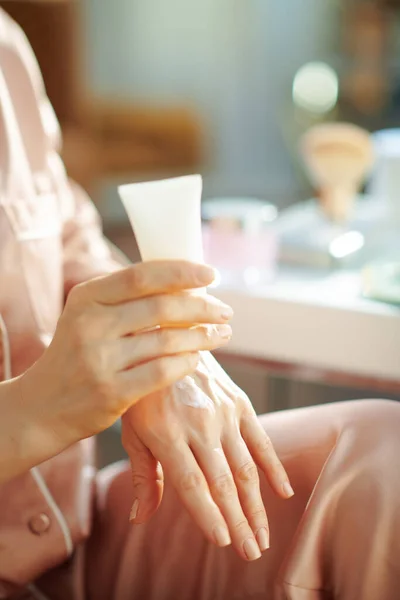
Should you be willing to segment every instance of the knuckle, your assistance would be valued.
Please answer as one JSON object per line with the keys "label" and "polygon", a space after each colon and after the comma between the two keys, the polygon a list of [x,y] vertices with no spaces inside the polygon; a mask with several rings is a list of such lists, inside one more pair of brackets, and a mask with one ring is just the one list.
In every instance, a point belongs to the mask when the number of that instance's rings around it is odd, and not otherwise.
{"label": "knuckle", "polygon": [[174,353],[177,349],[177,335],[175,331],[160,330],[156,335],[158,339],[157,344],[159,351],[166,354],[170,353]]}
{"label": "knuckle", "polygon": [[200,328],[200,334],[201,342],[207,344],[211,343],[214,338],[216,334],[216,329],[214,325],[206,325]]}
{"label": "knuckle", "polygon": [[132,469],[132,482],[134,487],[137,488],[147,483],[152,480],[151,479],[150,474],[148,470],[141,471],[139,470],[135,470],[135,466]]}
{"label": "knuckle", "polygon": [[267,434],[265,434],[262,439],[258,441],[256,445],[257,451],[261,454],[268,454],[272,452],[273,452],[273,446],[271,440]]}
{"label": "knuckle", "polygon": [[143,471],[144,472],[134,471],[132,473],[132,483],[135,490],[139,490],[146,487],[150,484],[159,483],[163,483],[163,474],[161,468],[162,467],[158,468],[158,464],[155,469]]}
{"label": "knuckle", "polygon": [[215,445],[215,436],[213,430],[213,416],[207,408],[201,410],[201,414],[196,416],[196,433],[199,440],[203,447],[207,448],[211,447]]}
{"label": "knuckle", "polygon": [[161,324],[168,322],[170,321],[172,310],[172,303],[171,299],[161,296],[152,298],[152,304],[151,308],[155,318]]}
{"label": "knuckle", "polygon": [[197,490],[202,486],[202,479],[199,473],[190,472],[182,475],[180,479],[180,489],[184,492],[189,492]]}
{"label": "knuckle", "polygon": [[238,391],[240,392],[236,394],[235,399],[236,403],[238,407],[241,411],[241,416],[244,421],[250,422],[257,417],[253,406],[247,394],[241,390]]}
{"label": "knuckle", "polygon": [[275,457],[273,461],[270,464],[268,468],[270,473],[270,476],[274,479],[281,481],[285,481],[287,478],[286,473],[278,457]]}
{"label": "knuckle", "polygon": [[238,432],[239,430],[238,419],[236,410],[236,406],[234,400],[233,400],[227,396],[225,396],[222,401],[221,406],[222,411],[224,415],[225,420]]}
{"label": "knuckle", "polygon": [[236,487],[232,476],[228,473],[224,473],[214,478],[211,483],[211,487],[214,495],[219,499],[224,498],[230,498],[236,494]]}
{"label": "knuckle", "polygon": [[130,331],[130,335],[132,335],[134,328],[132,324],[134,321],[134,310],[131,304],[127,303],[128,304],[114,307],[110,310],[103,311],[103,315],[99,315],[98,323],[101,317],[104,329],[104,333],[110,335],[114,338],[119,338],[121,334],[121,330],[125,329]]}
{"label": "knuckle", "polygon": [[171,446],[175,446],[182,441],[183,436],[181,428],[175,424],[171,423],[168,424],[167,428],[165,422],[161,423],[161,421],[155,428],[154,435],[152,432],[151,438],[156,441],[167,451]]}
{"label": "knuckle", "polygon": [[136,497],[141,495],[142,490],[146,490],[146,489],[149,484],[149,480],[144,477],[143,475],[137,474],[133,474],[132,477],[132,486],[135,492]]}
{"label": "knuckle", "polygon": [[259,479],[258,474],[257,467],[253,461],[249,461],[236,470],[236,478],[242,482],[251,483],[257,483]]}
{"label": "knuckle", "polygon": [[247,451],[247,446],[243,446],[243,444],[241,436],[239,423],[235,407],[232,401],[228,398],[223,398],[219,407],[219,409],[223,417],[224,427],[225,431],[230,432],[230,437],[235,440],[235,441],[242,450],[243,451]]}
{"label": "knuckle", "polygon": [[233,528],[239,535],[242,534],[247,534],[249,527],[247,520],[244,518],[239,520],[234,523]]}
{"label": "knuckle", "polygon": [[179,368],[182,373],[187,375],[191,374],[195,371],[199,361],[199,352],[195,353],[188,353],[184,355],[180,355],[176,360],[179,360]]}
{"label": "knuckle", "polygon": [[187,270],[183,267],[185,266],[178,264],[180,265],[175,265],[171,267],[170,274],[171,281],[176,287],[181,288],[186,288],[188,278],[187,274]]}
{"label": "knuckle", "polygon": [[213,311],[211,305],[206,296],[199,296],[197,297],[198,301],[198,307],[200,312],[205,315],[211,315]]}
{"label": "knuckle", "polygon": [[147,277],[144,269],[142,265],[133,265],[135,266],[129,267],[125,270],[124,275],[126,279],[126,286],[129,291],[133,291],[137,293],[144,292],[147,287]]}
{"label": "knuckle", "polygon": [[169,361],[164,358],[157,361],[153,363],[154,376],[155,380],[160,383],[163,383],[169,380],[171,370]]}
{"label": "knuckle", "polygon": [[249,397],[243,390],[240,390],[237,396],[237,400],[242,404],[243,408],[248,410],[249,416],[255,416],[255,412],[253,406]]}
{"label": "knuckle", "polygon": [[260,505],[259,505],[250,510],[250,515],[254,521],[258,522],[262,521],[260,520],[266,521],[266,515],[264,507]]}
{"label": "knuckle", "polygon": [[116,353],[114,345],[112,342],[104,342],[99,344],[94,344],[93,351],[93,371],[99,375],[97,376],[103,378],[114,371]]}

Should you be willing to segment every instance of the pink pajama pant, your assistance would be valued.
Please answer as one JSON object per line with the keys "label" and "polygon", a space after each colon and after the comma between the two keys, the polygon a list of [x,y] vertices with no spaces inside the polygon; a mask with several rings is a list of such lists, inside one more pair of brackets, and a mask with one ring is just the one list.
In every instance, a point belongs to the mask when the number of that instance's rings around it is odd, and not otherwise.
{"label": "pink pajama pant", "polygon": [[207,542],[180,504],[173,490],[166,485],[165,497],[159,511],[147,525],[129,526],[128,519],[133,494],[128,466],[120,464],[108,468],[99,474],[95,520],[91,537],[78,554],[74,565],[64,566],[49,573],[37,585],[52,600],[106,600],[267,600],[400,600],[400,404],[387,401],[358,401],[287,411],[260,417],[287,470],[296,493],[293,499],[285,501],[274,496],[266,482],[262,479],[262,489],[271,529],[271,548],[255,563],[247,563],[238,558],[231,548],[218,549]]}

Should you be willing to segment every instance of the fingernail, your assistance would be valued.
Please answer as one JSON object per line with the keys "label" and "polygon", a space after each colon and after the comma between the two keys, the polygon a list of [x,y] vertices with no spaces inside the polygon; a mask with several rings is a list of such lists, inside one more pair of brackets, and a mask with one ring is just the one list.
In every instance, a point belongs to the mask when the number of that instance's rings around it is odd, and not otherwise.
{"label": "fingernail", "polygon": [[135,499],[135,500],[132,506],[129,518],[129,521],[133,521],[136,519],[138,511],[139,505],[139,499]]}
{"label": "fingernail", "polygon": [[218,326],[217,327],[217,333],[219,338],[226,339],[230,339],[232,336],[232,328],[228,325],[220,325]]}
{"label": "fingernail", "polygon": [[261,553],[258,545],[255,539],[253,538],[249,538],[244,542],[243,547],[243,549],[246,556],[248,560],[252,561],[253,560],[259,559],[261,557]]}
{"label": "fingernail", "polygon": [[266,550],[270,547],[269,540],[269,536],[268,532],[266,528],[262,527],[257,532],[256,537],[259,547],[262,552]]}
{"label": "fingernail", "polygon": [[219,547],[223,547],[227,546],[231,544],[231,541],[229,533],[227,529],[221,526],[216,526],[214,530],[214,536],[216,543]]}
{"label": "fingernail", "polygon": [[227,305],[223,304],[222,306],[221,317],[226,320],[228,320],[232,318],[233,316],[233,309]]}
{"label": "fingernail", "polygon": [[293,496],[294,494],[294,493],[293,489],[288,481],[284,483],[282,487],[283,489],[283,491],[286,497],[289,498]]}
{"label": "fingernail", "polygon": [[197,268],[196,274],[198,279],[200,283],[204,284],[208,284],[214,281],[216,277],[216,270],[211,267],[207,265],[199,265]]}

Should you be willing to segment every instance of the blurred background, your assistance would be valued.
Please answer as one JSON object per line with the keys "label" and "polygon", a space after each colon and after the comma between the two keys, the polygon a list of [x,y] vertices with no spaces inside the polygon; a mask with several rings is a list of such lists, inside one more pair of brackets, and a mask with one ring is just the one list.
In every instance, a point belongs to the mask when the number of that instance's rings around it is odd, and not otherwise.
{"label": "blurred background", "polygon": [[[35,50],[50,98],[61,124],[64,138],[63,156],[70,174],[89,192],[103,218],[106,235],[135,261],[139,255],[116,189],[118,184],[200,172],[204,179],[204,221],[222,226],[228,249],[227,230],[241,236],[255,230],[269,236],[270,259],[242,271],[264,281],[266,299],[282,294],[282,278],[297,299],[306,283],[322,282],[341,273],[362,275],[355,295],[386,304],[394,323],[400,321],[395,306],[400,299],[398,242],[387,242],[399,238],[397,193],[400,189],[399,136],[393,131],[390,158],[396,160],[389,177],[385,149],[371,133],[396,127],[400,122],[400,2],[379,0],[250,0],[200,0],[192,3],[185,0],[4,0],[0,5],[21,24]],[[399,398],[400,373],[387,372],[385,351],[374,355],[378,362],[374,373],[346,372],[344,377],[326,377],[331,365],[308,362],[302,357],[267,350],[241,360],[240,347],[232,356],[221,356],[224,365],[237,382],[248,392],[259,412],[342,399],[381,395]],[[372,150],[385,164],[386,179],[381,176],[378,196],[368,186],[377,163],[371,160]],[[242,290],[241,302],[255,294],[242,272],[234,285]],[[344,122],[357,126],[355,130],[318,129],[321,125]],[[381,310],[353,304],[350,310],[371,313],[371,322]],[[222,260],[221,269],[228,277],[232,266]],[[391,339],[369,343],[390,348]],[[250,227],[246,225],[251,206],[255,216]],[[341,349],[347,345],[344,336],[340,338]],[[332,368],[336,376],[340,370],[335,363]],[[374,259],[382,258],[378,271]]]}
{"label": "blurred background", "polygon": [[[0,3],[23,26],[36,53],[43,72],[49,95],[64,129],[65,141],[65,158],[73,175],[89,188],[108,222],[124,219],[119,202],[115,201],[114,180],[149,178],[199,170],[204,176],[206,196],[242,194],[270,199],[281,207],[307,194],[296,166],[295,143],[299,128],[317,113],[328,119],[330,110],[335,111],[335,119],[348,120],[376,129],[396,122],[400,109],[400,35],[400,2],[355,0],[291,0],[284,6],[276,1],[205,0],[189,3],[182,0],[53,0],[5,0]],[[322,63],[335,71],[338,79],[338,98],[331,89],[332,98],[313,98],[302,97],[293,102],[293,85],[299,69],[312,62]],[[329,71],[318,75],[324,84],[332,87]]]}

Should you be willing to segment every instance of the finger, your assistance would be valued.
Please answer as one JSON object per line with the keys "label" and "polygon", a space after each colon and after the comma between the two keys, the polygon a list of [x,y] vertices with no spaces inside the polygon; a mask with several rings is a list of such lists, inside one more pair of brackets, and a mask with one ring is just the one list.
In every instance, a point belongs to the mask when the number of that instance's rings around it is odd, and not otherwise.
{"label": "finger", "polygon": [[214,297],[207,295],[178,294],[180,295],[161,295],[140,299],[136,301],[119,305],[108,309],[114,313],[114,333],[117,337],[130,334],[159,326],[167,327],[208,323],[215,324],[222,324],[228,321],[233,315],[232,309]]}
{"label": "finger", "polygon": [[171,292],[203,287],[212,283],[215,278],[215,271],[211,267],[185,261],[153,261],[144,263],[138,263],[127,268],[105,276],[97,278],[84,285],[92,300],[105,304],[117,304],[139,298],[166,292]]}
{"label": "finger", "polygon": [[159,457],[163,464],[166,476],[170,479],[182,502],[196,523],[204,533],[208,540],[220,547],[228,546],[231,542],[228,529],[223,516],[212,498],[205,478],[190,449],[185,442],[168,448],[165,458]]}
{"label": "finger", "polygon": [[137,364],[159,357],[206,350],[212,350],[225,344],[230,340],[232,332],[231,327],[227,324],[221,325],[209,325],[194,327],[187,329],[174,328],[170,329],[160,329],[122,338],[117,341],[116,361],[115,369],[120,370],[125,369]]}
{"label": "finger", "polygon": [[239,429],[224,437],[223,444],[223,449],[235,481],[244,513],[255,535],[258,544],[261,551],[265,551],[269,546],[269,529],[267,516],[261,494],[259,477],[257,468],[251,455],[245,443],[240,434]]}
{"label": "finger", "polygon": [[221,447],[207,447],[194,440],[192,449],[197,461],[205,476],[213,498],[220,510],[227,524],[232,540],[233,544],[240,556],[247,560],[255,560],[261,557],[261,552],[241,506],[238,495],[237,488],[227,461]]}
{"label": "finger", "polygon": [[119,408],[119,412],[124,412],[141,398],[166,387],[172,384],[195,371],[199,360],[199,353],[187,353],[176,356],[169,356],[156,359],[143,364],[121,372],[117,375],[118,389],[118,394],[125,406]]}
{"label": "finger", "polygon": [[160,463],[156,460],[148,449],[130,428],[129,442],[125,447],[130,459],[134,494],[130,518],[131,522],[137,524],[146,522],[157,510],[161,502],[164,486],[164,481],[163,472]]}
{"label": "finger", "polygon": [[248,448],[256,463],[264,473],[275,492],[283,498],[289,498],[295,494],[290,484],[288,476],[284,468],[275,451],[271,441],[255,414],[250,414],[243,418],[241,422],[241,430],[242,436]]}

